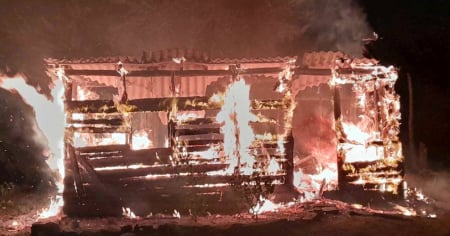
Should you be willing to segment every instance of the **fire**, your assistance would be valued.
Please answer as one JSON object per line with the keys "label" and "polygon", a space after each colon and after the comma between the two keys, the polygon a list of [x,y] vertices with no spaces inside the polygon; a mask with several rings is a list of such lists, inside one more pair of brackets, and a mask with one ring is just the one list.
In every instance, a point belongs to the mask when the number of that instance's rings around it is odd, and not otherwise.
{"label": "fire", "polygon": [[394,209],[398,210],[399,212],[400,213],[406,216],[416,216],[417,214],[417,212],[412,209],[398,205],[399,204],[395,204],[394,207]]}
{"label": "fire", "polygon": [[115,166],[101,167],[94,168],[96,169],[94,170],[101,172],[101,171],[116,170],[136,169],[138,169],[151,167],[153,166],[147,165],[145,165],[141,163],[138,164],[126,165]]}
{"label": "fire", "polygon": [[371,136],[367,133],[362,131],[359,127],[355,125],[342,122],[343,132],[345,133],[346,137],[349,141],[353,141],[358,143],[361,144],[365,144],[368,140],[370,137]]}
{"label": "fire", "polygon": [[181,217],[181,216],[180,212],[175,209],[174,210],[173,214],[172,214],[174,218],[180,219]]}
{"label": "fire", "polygon": [[123,133],[110,133],[100,134],[84,133],[74,132],[74,136],[73,143],[74,147],[78,148],[81,147],[97,146],[108,145],[122,145],[126,144],[127,140],[127,134]]}
{"label": "fire", "polygon": [[96,93],[92,91],[87,89],[80,86],[77,86],[77,100],[83,101],[90,100],[96,100],[100,98],[100,96]]}
{"label": "fire", "polygon": [[[57,173],[56,183],[58,191],[57,200],[53,201],[52,202],[49,208],[49,212],[39,214],[43,217],[49,217],[58,214],[63,204],[63,201],[61,195],[64,187],[63,180],[65,174],[64,165],[64,141],[65,118],[63,98],[64,91],[63,80],[64,73],[58,73],[59,79],[55,80],[51,92],[53,100],[48,100],[45,96],[41,94],[33,87],[27,84],[24,78],[20,76],[13,78],[5,78],[0,81],[0,86],[11,91],[15,91],[19,93],[25,102],[34,108],[37,126],[33,131],[35,140],[43,145],[48,146],[48,151],[42,153],[48,157],[47,162],[52,171]],[[46,143],[42,143],[42,139],[37,137],[44,135],[46,139]]]}
{"label": "fire", "polygon": [[267,167],[268,171],[268,172],[270,175],[274,175],[278,173],[281,169],[280,165],[276,159],[275,158],[271,158],[269,162],[268,169]]}
{"label": "fire", "polygon": [[243,79],[238,79],[228,86],[227,92],[224,98],[224,103],[216,118],[217,122],[222,123],[221,131],[224,135],[224,148],[225,156],[230,159],[230,165],[226,172],[229,173],[234,173],[235,169],[244,174],[249,175],[253,173],[253,166],[256,160],[249,152],[249,148],[255,139],[255,136],[253,131],[248,122],[257,121],[257,117],[251,112],[250,95],[250,86],[246,84]]}
{"label": "fire", "polygon": [[150,139],[149,137],[149,133],[145,130],[140,130],[138,131],[133,133],[132,138],[132,147],[131,145],[132,150],[136,150],[147,149],[153,147],[153,143]]}
{"label": "fire", "polygon": [[383,147],[371,146],[365,147],[367,146],[362,145],[346,144],[341,144],[343,145],[339,145],[345,150],[345,162],[348,163],[374,161],[379,160],[383,158]]}
{"label": "fire", "polygon": [[216,159],[220,157],[220,152],[218,149],[218,147],[213,145],[208,150],[204,151],[195,151],[190,153],[193,155],[194,159],[195,157],[207,160],[211,160]]}
{"label": "fire", "polygon": [[256,215],[261,214],[267,212],[276,212],[281,206],[282,208],[282,204],[277,204],[271,201],[260,196],[258,203],[249,210],[249,213]]}
{"label": "fire", "polygon": [[130,208],[126,207],[122,207],[122,215],[127,218],[132,219],[136,219],[138,218],[135,214]]}
{"label": "fire", "polygon": [[61,209],[61,208],[64,204],[62,196],[59,195],[55,197],[57,198],[52,199],[54,198],[51,199],[50,205],[47,209],[43,209],[38,215],[39,215],[38,217],[39,219],[43,219],[51,217],[58,215]]}
{"label": "fire", "polygon": [[201,110],[203,111],[189,111],[177,112],[176,119],[177,122],[180,123],[184,122],[198,118],[201,118],[205,116],[205,111]]}

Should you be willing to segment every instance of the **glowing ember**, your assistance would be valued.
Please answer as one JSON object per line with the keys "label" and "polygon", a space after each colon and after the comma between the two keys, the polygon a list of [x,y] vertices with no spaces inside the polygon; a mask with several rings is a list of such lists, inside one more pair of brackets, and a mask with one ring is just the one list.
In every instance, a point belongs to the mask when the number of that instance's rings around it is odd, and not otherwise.
{"label": "glowing ember", "polygon": [[253,166],[255,162],[255,158],[249,153],[249,148],[255,139],[255,136],[249,122],[258,120],[257,118],[251,111],[250,100],[249,98],[250,88],[243,79],[239,79],[228,86],[228,89],[224,99],[224,104],[217,116],[216,120],[222,124],[221,131],[224,135],[224,148],[225,156],[230,159],[230,165],[227,170],[227,173],[234,173],[235,169],[244,174],[253,174]]}
{"label": "glowing ember", "polygon": [[394,209],[398,210],[400,213],[406,216],[416,216],[417,214],[417,212],[412,209],[407,208],[396,204],[395,206],[394,204]]}
{"label": "glowing ember", "polygon": [[204,151],[195,151],[190,153],[193,155],[193,158],[199,158],[207,160],[211,160],[216,159],[220,157],[219,152],[215,146],[211,146],[208,150]]}
{"label": "glowing ember", "polygon": [[[64,104],[62,99],[64,92],[63,80],[64,74],[62,73],[58,73],[59,79],[54,81],[53,87],[51,93],[53,100],[48,100],[44,95],[40,94],[37,90],[26,83],[23,77],[0,79],[0,86],[11,91],[17,91],[26,103],[30,105],[34,108],[37,125],[33,131],[36,142],[48,147],[48,151],[45,151],[44,155],[48,156],[47,163],[51,169],[57,173],[56,183],[58,190],[58,194],[62,194],[64,186],[62,181],[65,173],[64,166],[64,142],[63,144],[64,137],[65,121]],[[55,201],[52,202],[49,208],[49,213],[43,213],[40,215],[50,217],[59,213],[60,208],[63,204],[62,198],[57,196]],[[42,134],[47,139],[44,142],[42,138]]]}

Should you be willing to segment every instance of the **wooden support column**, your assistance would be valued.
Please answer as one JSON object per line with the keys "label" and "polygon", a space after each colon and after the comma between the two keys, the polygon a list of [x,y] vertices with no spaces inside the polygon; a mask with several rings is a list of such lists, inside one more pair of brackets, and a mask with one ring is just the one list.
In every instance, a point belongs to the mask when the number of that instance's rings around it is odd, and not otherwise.
{"label": "wooden support column", "polygon": [[74,149],[72,145],[68,144],[67,146],[66,144],[67,152],[67,153],[69,156],[71,164],[71,167],[75,184],[76,190],[78,196],[83,196],[85,193],[82,182],[82,180],[78,163],[76,154]]}

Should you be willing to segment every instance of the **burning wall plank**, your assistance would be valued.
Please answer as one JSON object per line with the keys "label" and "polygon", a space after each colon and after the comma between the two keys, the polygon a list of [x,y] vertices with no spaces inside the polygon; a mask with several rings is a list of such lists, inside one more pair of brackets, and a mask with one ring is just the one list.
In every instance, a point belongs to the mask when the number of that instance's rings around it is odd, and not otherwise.
{"label": "burning wall plank", "polygon": [[[394,87],[397,77],[397,73],[394,68],[378,66],[376,61],[365,59],[352,59],[342,53],[321,52],[304,54],[301,68],[297,72],[299,78],[293,82],[292,88],[296,96],[297,106],[293,121],[295,142],[294,171],[296,176],[295,183],[300,192],[305,192],[308,198],[314,198],[324,190],[340,189],[344,191],[360,188],[398,194],[403,180],[403,157],[398,136],[400,115],[399,108],[399,97],[395,92]],[[328,75],[323,71],[332,67],[332,76]]]}

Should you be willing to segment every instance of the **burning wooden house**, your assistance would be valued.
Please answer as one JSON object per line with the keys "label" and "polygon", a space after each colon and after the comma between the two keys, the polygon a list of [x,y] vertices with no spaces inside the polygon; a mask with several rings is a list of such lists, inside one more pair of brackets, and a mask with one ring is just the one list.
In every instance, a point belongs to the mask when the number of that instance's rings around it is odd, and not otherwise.
{"label": "burning wooden house", "polygon": [[151,212],[192,211],[231,213],[250,207],[262,197],[269,198],[291,193],[289,201],[294,196],[308,200],[320,196],[323,191],[356,187],[398,194],[403,176],[401,145],[398,139],[399,119],[399,99],[394,90],[397,74],[394,68],[380,66],[374,61],[366,59],[353,59],[341,53],[307,53],[299,61],[294,57],[259,58],[247,59],[210,58],[207,54],[196,51],[176,49],[145,53],[141,58],[125,57],[91,58],[74,60],[60,59],[47,59],[48,68],[64,81],[66,121],[65,147],[64,210],[67,215],[87,214],[91,215],[120,214],[122,207],[131,208],[137,215],[146,215]]}

